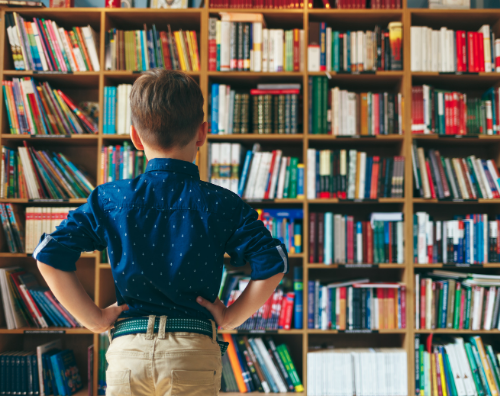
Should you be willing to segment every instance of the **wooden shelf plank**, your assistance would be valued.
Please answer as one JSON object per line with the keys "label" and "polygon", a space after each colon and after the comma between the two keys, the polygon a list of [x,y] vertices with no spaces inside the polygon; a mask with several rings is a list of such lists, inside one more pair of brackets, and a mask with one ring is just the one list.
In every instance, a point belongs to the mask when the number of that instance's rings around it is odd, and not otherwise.
{"label": "wooden shelf plank", "polygon": [[[344,265],[335,264],[313,263],[309,263],[305,266],[310,269],[337,269],[341,268],[354,269],[366,269],[368,265],[372,268],[389,269],[404,269],[408,267],[404,264],[377,264],[379,265],[374,264],[353,264],[348,266]],[[358,265],[358,268],[355,267]]]}
{"label": "wooden shelf plank", "polygon": [[310,141],[322,141],[326,140],[345,141],[353,142],[358,143],[364,143],[374,141],[372,140],[385,142],[390,141],[404,141],[404,135],[387,135],[365,136],[358,136],[360,135],[352,136],[345,136],[323,135],[308,134],[306,138]]}

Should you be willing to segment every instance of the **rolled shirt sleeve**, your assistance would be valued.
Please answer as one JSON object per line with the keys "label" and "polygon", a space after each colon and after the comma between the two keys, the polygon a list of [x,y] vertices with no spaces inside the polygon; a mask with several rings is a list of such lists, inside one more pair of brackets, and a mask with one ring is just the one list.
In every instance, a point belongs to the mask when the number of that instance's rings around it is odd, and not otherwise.
{"label": "rolled shirt sleeve", "polygon": [[242,266],[248,261],[251,266],[251,280],[262,280],[267,279],[279,273],[288,273],[288,256],[286,248],[279,240],[272,237],[269,231],[259,219],[257,212],[244,202],[240,200],[241,206],[238,226],[226,244],[226,252],[231,256],[231,264],[234,266]]}
{"label": "rolled shirt sleeve", "polygon": [[34,251],[33,256],[36,260],[60,270],[67,271],[76,271],[76,262],[80,257],[82,252],[91,252],[97,250],[103,250],[106,246],[103,229],[98,222],[100,212],[99,197],[96,188],[90,195],[86,203],[73,211],[69,212],[67,219],[60,224],[51,235],[43,234],[38,245]]}

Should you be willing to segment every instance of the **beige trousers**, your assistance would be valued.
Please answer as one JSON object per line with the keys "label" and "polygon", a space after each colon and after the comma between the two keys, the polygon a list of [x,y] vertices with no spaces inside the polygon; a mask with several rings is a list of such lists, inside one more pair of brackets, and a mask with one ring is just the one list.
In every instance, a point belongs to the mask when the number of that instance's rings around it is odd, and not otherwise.
{"label": "beige trousers", "polygon": [[160,329],[159,333],[154,335],[150,328],[147,334],[138,334],[121,336],[113,339],[106,354],[106,358],[109,364],[106,374],[107,389],[106,396],[217,396],[220,390],[222,369],[220,348],[215,339],[202,334],[184,332],[166,333]]}

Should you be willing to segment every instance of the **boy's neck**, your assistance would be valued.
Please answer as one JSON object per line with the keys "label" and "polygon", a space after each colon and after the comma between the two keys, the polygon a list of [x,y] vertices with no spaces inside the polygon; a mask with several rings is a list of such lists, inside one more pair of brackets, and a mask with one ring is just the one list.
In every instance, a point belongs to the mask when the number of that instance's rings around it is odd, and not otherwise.
{"label": "boy's neck", "polygon": [[193,155],[193,150],[189,147],[184,148],[180,149],[162,150],[155,150],[145,147],[144,150],[147,159],[150,160],[157,158],[160,159],[173,159],[180,160],[188,162],[193,162],[196,156],[196,150]]}

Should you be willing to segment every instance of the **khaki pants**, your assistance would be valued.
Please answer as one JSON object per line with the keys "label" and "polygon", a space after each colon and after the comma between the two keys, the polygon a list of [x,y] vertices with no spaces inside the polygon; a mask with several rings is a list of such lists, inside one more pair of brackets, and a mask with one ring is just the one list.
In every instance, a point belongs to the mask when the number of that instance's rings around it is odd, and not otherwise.
{"label": "khaki pants", "polygon": [[154,396],[217,396],[220,390],[222,369],[220,348],[215,339],[202,334],[184,332],[166,333],[161,331],[157,334],[152,334],[152,329],[146,334],[138,334],[121,336],[113,339],[106,354],[106,358],[109,365],[106,372],[107,396]]}

